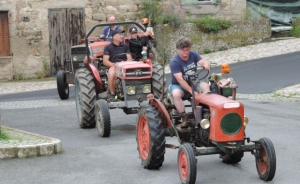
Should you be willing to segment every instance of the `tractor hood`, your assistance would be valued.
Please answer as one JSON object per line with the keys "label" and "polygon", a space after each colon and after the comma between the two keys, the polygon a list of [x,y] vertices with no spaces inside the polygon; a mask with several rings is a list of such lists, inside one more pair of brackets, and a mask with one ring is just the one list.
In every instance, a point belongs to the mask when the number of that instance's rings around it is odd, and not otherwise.
{"label": "tractor hood", "polygon": [[96,54],[96,57],[103,56],[104,54],[104,47],[109,44],[111,43],[108,41],[104,41],[102,42],[97,42],[91,43],[89,44],[92,49],[92,51],[95,57]]}
{"label": "tractor hood", "polygon": [[200,103],[203,104],[205,104],[209,106],[218,107],[223,107],[224,104],[229,103],[240,103],[236,101],[217,94],[212,93],[210,94],[203,94],[201,93],[195,97],[196,105]]}
{"label": "tractor hood", "polygon": [[[93,37],[88,39],[89,41],[89,46],[91,49],[94,57],[99,57],[104,55],[104,50],[105,46],[110,44],[112,42],[106,41],[97,41],[97,38]],[[81,52],[79,53],[83,53],[86,54],[86,47],[84,43],[82,43],[82,44],[74,46],[72,46],[72,49],[76,49],[77,47],[77,51],[79,48]]]}
{"label": "tractor hood", "polygon": [[133,61],[128,61],[124,62],[117,62],[115,65],[115,72],[118,77],[122,79],[147,79],[152,77],[152,69],[150,65],[149,64]]}
{"label": "tractor hood", "polygon": [[244,118],[244,105],[239,102],[222,96],[217,94],[200,94],[195,97],[196,105],[208,105],[210,112],[210,120],[211,124],[210,129],[210,139],[216,142],[241,141],[245,140],[244,139],[244,126],[243,122]]}

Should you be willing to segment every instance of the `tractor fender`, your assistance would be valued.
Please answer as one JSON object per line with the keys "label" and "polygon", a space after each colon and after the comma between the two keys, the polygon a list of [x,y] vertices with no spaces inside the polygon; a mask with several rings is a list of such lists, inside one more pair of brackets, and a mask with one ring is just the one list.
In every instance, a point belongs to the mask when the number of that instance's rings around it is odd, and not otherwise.
{"label": "tractor fender", "polygon": [[[171,122],[170,116],[169,116],[168,112],[163,104],[157,99],[152,99],[148,101],[150,102],[148,103],[152,106],[153,106],[157,108],[159,113],[160,113],[160,117],[162,120],[165,126],[165,128],[170,128],[172,127]],[[166,123],[168,124],[165,124]]]}
{"label": "tractor fender", "polygon": [[101,94],[102,82],[102,81],[97,68],[92,64],[88,63],[90,64],[86,64],[87,69],[89,70],[94,78],[95,88],[97,96],[100,92]]}

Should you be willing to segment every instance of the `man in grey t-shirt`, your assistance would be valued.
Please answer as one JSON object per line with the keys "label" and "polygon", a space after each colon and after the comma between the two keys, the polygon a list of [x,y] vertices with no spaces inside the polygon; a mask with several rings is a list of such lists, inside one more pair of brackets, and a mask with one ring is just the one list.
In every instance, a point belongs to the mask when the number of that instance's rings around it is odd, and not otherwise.
{"label": "man in grey t-shirt", "polygon": [[[181,122],[181,128],[188,128],[188,119],[185,113],[185,106],[183,102],[182,97],[187,94],[192,94],[192,89],[186,80],[186,76],[183,76],[183,73],[189,69],[196,67],[198,63],[201,66],[206,70],[209,70],[210,67],[206,61],[202,59],[200,55],[196,52],[191,50],[192,42],[187,38],[184,37],[177,40],[176,44],[176,48],[178,52],[170,61],[170,66],[172,77],[171,85],[169,87],[169,93],[173,96],[174,100],[174,104],[177,110],[182,117]],[[210,91],[209,85],[204,82],[200,82],[200,88],[203,93],[206,93]],[[195,94],[197,94],[197,88],[198,87],[194,86]]]}

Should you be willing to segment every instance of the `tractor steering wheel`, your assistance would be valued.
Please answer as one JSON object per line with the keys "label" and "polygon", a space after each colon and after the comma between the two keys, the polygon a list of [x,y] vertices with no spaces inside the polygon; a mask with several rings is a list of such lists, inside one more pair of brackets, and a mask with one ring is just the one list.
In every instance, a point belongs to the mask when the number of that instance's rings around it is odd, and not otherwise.
{"label": "tractor steering wheel", "polygon": [[103,37],[98,37],[97,40],[98,41],[102,42],[100,41],[106,41],[106,37],[105,36]]}
{"label": "tractor steering wheel", "polygon": [[124,59],[124,54],[125,56],[125,58],[127,54],[131,54],[132,56],[132,62],[136,57],[137,56],[133,53],[119,53],[121,54],[118,54],[113,57],[112,57],[111,61],[114,62],[124,61],[123,57]]}
{"label": "tractor steering wheel", "polygon": [[[207,72],[205,76],[199,79],[198,79],[199,75],[203,70],[204,72],[204,67],[197,65],[198,66],[189,69],[184,72],[183,71],[183,75],[189,75],[187,76],[197,79],[195,80],[201,80],[207,77],[209,73],[209,70],[206,70]],[[190,71],[192,70],[196,71],[195,72],[191,74],[188,74],[189,70]],[[198,68],[199,70],[197,73]]]}

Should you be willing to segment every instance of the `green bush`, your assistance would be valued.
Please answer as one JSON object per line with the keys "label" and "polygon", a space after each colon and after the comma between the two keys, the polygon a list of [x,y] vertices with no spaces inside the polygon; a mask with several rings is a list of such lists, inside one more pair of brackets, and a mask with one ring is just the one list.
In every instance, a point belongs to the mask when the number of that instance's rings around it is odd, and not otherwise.
{"label": "green bush", "polygon": [[211,50],[207,48],[205,48],[204,51],[205,54],[211,53]]}
{"label": "green bush", "polygon": [[10,140],[10,136],[6,133],[5,132],[1,132],[0,137],[0,141],[1,139],[4,140]]}
{"label": "green bush", "polygon": [[215,18],[210,16],[204,16],[206,17],[201,17],[197,19],[190,19],[185,22],[192,23],[194,23],[199,27],[201,31],[206,32],[217,32],[221,30],[229,28],[232,24],[231,21],[219,18]]}
{"label": "green bush", "polygon": [[299,39],[300,35],[300,26],[293,26],[290,32],[291,36],[296,37],[298,37]]}
{"label": "green bush", "polygon": [[163,12],[159,18],[158,19],[158,24],[168,24],[172,26],[173,27],[178,27],[184,22],[182,16],[181,16],[177,14],[171,10],[169,11]]}
{"label": "green bush", "polygon": [[153,27],[157,25],[158,23],[159,18],[162,13],[162,10],[160,5],[159,4],[159,0],[152,0],[152,3],[150,4],[149,0],[143,0],[141,6],[141,8],[142,10],[140,15],[144,17],[139,17],[142,18],[149,18],[150,23]]}

